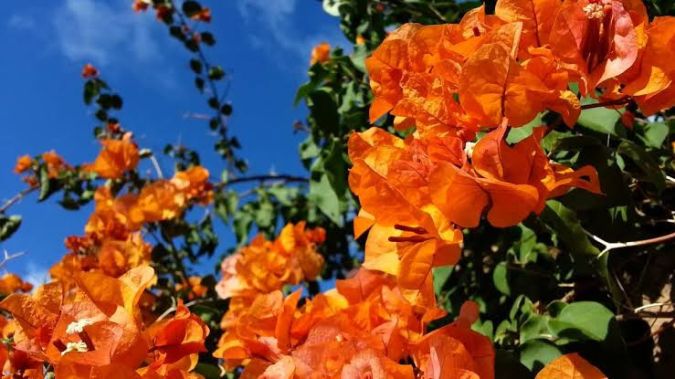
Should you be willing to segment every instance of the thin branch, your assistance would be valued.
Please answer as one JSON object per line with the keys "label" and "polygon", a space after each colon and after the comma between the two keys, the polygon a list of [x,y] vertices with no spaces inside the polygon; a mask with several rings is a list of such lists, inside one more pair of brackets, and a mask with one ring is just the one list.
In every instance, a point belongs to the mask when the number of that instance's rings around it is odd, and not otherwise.
{"label": "thin branch", "polygon": [[6,250],[3,251],[3,257],[1,261],[0,259],[0,268],[2,268],[11,260],[19,257],[25,254],[23,253],[25,252],[20,252],[13,254],[11,254]]}
{"label": "thin branch", "polygon": [[268,175],[260,175],[250,176],[232,179],[218,184],[217,187],[223,187],[234,184],[238,184],[250,182],[256,182],[279,181],[288,183],[291,182],[295,182],[308,183],[309,179],[305,177],[296,176],[290,175],[280,175],[270,174]]}
{"label": "thin branch", "polygon": [[608,242],[597,236],[596,236],[585,230],[584,231],[587,235],[595,241],[603,246],[603,249],[597,258],[603,257],[602,256],[612,250],[646,245],[663,243],[675,238],[675,232],[670,233],[662,236],[641,240],[624,242]]}
{"label": "thin branch", "polygon": [[603,107],[618,105],[622,105],[626,104],[630,101],[630,97],[625,97],[623,98],[614,100],[600,103],[586,104],[581,106],[581,110]]}
{"label": "thin branch", "polygon": [[669,306],[673,304],[670,302],[664,302],[662,303],[654,303],[648,304],[638,307],[633,310],[636,313],[638,313],[647,309],[654,307],[658,307]]}
{"label": "thin branch", "polygon": [[164,176],[158,161],[155,155],[153,154],[152,153],[149,157],[150,160],[154,168],[159,179],[163,179],[165,177]]}
{"label": "thin branch", "polygon": [[0,213],[3,213],[9,208],[23,199],[24,197],[33,192],[39,188],[39,186],[33,186],[25,189],[21,191],[5,202],[0,208]]}
{"label": "thin branch", "polygon": [[[173,305],[160,315],[156,321],[160,321],[172,313],[177,310],[177,305]],[[197,299],[195,300],[194,300],[184,304],[185,307],[189,308],[192,306],[196,305],[210,301],[209,299]]]}

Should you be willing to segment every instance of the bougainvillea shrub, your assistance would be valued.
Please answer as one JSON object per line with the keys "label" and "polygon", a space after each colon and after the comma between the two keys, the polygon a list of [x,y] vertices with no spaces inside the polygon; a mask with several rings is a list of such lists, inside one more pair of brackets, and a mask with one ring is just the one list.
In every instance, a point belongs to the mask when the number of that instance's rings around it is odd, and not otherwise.
{"label": "bougainvillea shrub", "polygon": [[[51,282],[35,287],[12,273],[0,277],[0,364],[3,378],[426,378],[430,379],[503,378],[671,378],[674,316],[671,287],[675,268],[673,107],[675,100],[675,22],[671,2],[627,0],[499,0],[495,2],[323,0],[323,10],[340,19],[340,27],[351,47],[334,47],[324,41],[308,52],[308,82],[299,87],[295,102],[307,106],[308,118],[288,131],[307,134],[298,151],[307,176],[251,173],[228,126],[233,107],[226,99],[227,72],[208,58],[217,38],[207,28],[219,18],[198,1],[133,0],[128,11],[157,19],[184,48],[197,92],[205,98],[214,149],[223,162],[218,170],[202,165],[199,152],[177,143],[157,152],[141,145],[117,113],[124,101],[93,64],[82,67],[84,103],[93,109],[100,152],[85,163],[68,162],[55,151],[19,156],[14,170],[26,187],[0,206],[0,242],[20,229],[21,217],[11,213],[13,204],[34,194],[39,202],[54,197],[65,210],[92,209],[80,235],[65,236],[65,254],[49,271]],[[236,247],[220,244],[215,224],[224,223],[236,238]],[[156,161],[160,155],[174,160],[173,172],[163,172]],[[215,255],[220,263],[211,273],[198,263]],[[2,264],[19,257],[6,254]]]}

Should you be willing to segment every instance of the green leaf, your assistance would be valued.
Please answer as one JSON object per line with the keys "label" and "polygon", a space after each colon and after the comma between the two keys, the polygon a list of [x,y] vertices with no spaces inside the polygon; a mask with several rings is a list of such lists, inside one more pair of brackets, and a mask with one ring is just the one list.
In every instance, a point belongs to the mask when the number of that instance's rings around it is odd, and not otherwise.
{"label": "green leaf", "polygon": [[655,148],[661,148],[669,134],[669,130],[668,126],[664,123],[660,122],[650,123],[646,125],[642,128],[642,135],[639,135],[640,138],[647,146]]}
{"label": "green leaf", "polygon": [[511,295],[511,290],[508,281],[508,277],[507,262],[501,262],[494,268],[493,275],[493,282],[497,290],[502,293],[506,295]]}
{"label": "green leaf", "polygon": [[434,291],[438,296],[441,291],[443,286],[446,282],[451,274],[453,270],[453,266],[442,266],[433,268],[433,283]]}
{"label": "green leaf", "polygon": [[340,16],[339,9],[340,5],[344,2],[346,1],[342,0],[323,0],[323,8],[326,13],[330,15],[335,17],[339,17]]}
{"label": "green leaf", "polygon": [[590,257],[600,255],[600,250],[591,243],[588,237],[585,233],[574,211],[564,206],[561,202],[554,200],[549,200],[541,215],[541,219],[553,232],[557,233],[559,239],[565,244],[572,255],[576,257]]}
{"label": "green leaf", "polygon": [[327,175],[323,175],[318,181],[314,180],[310,180],[310,185],[309,200],[315,204],[329,219],[339,226],[343,226],[343,220],[340,209],[340,201],[329,180]]}
{"label": "green leaf", "polygon": [[196,59],[191,59],[189,63],[191,70],[196,74],[201,74],[203,67],[203,66],[200,60]]}
{"label": "green leaf", "polygon": [[613,313],[600,303],[588,301],[582,301],[569,304],[561,310],[559,316],[555,318],[555,322],[551,322],[551,328],[558,334],[571,331],[578,331],[588,338],[598,341],[602,341],[608,336],[610,324],[614,317]]}
{"label": "green leaf", "polygon": [[[590,109],[582,110],[577,123],[583,127],[597,132],[603,134],[609,134],[615,136],[617,136],[615,125],[621,116],[620,112],[614,109],[600,107]],[[582,104],[590,104],[595,103],[595,101],[582,101]]]}
{"label": "green leaf", "polygon": [[541,113],[535,119],[524,125],[516,128],[512,128],[509,132],[507,136],[506,141],[510,144],[514,144],[528,137],[532,134],[534,128],[543,124]]}
{"label": "green leaf", "polygon": [[209,70],[208,75],[209,79],[216,81],[222,79],[225,75],[225,71],[219,66],[214,66],[209,68]]}
{"label": "green leaf", "polygon": [[311,92],[308,96],[307,104],[311,112],[315,126],[321,130],[327,131],[331,133],[337,132],[339,128],[339,117],[337,109],[338,108],[330,89],[324,88]]}
{"label": "green leaf", "polygon": [[560,350],[550,342],[542,340],[531,340],[520,346],[520,362],[529,369],[533,371],[538,371],[547,364],[561,355]]}
{"label": "green leaf", "polygon": [[205,43],[205,44],[209,46],[213,46],[216,42],[215,38],[212,33],[208,32],[202,32],[201,35],[201,41]]}
{"label": "green leaf", "polygon": [[271,202],[267,201],[260,201],[259,207],[256,211],[255,216],[255,222],[259,227],[264,229],[272,227],[275,219],[274,207]]}
{"label": "green leaf", "polygon": [[497,378],[506,378],[529,379],[533,378],[532,373],[515,357],[513,352],[502,350],[496,350],[495,363],[495,374]]}
{"label": "green leaf", "polygon": [[233,220],[233,227],[238,244],[241,245],[246,242],[251,226],[253,222],[253,217],[249,211],[243,209],[239,212],[235,213]]}
{"label": "green leaf", "polygon": [[[531,229],[521,224],[518,226],[521,231],[520,241],[517,243],[518,251],[518,258],[519,262],[523,264],[536,261],[536,257],[537,253],[534,249],[538,246],[537,242],[537,238],[535,232]],[[539,247],[542,247],[542,244],[539,244]]]}
{"label": "green leaf", "polygon": [[85,104],[90,105],[93,101],[100,93],[100,87],[95,80],[90,80],[85,83],[84,88],[83,97]]}
{"label": "green leaf", "polygon": [[645,180],[653,184],[660,192],[665,188],[665,176],[655,159],[646,151],[638,145],[628,140],[623,140],[617,148],[617,153],[631,160],[642,172]]}
{"label": "green leaf", "polygon": [[217,365],[204,363],[199,362],[196,366],[194,371],[202,375],[207,379],[217,379],[221,377],[221,369]]}
{"label": "green leaf", "polygon": [[196,1],[189,0],[182,3],[182,9],[186,16],[191,17],[201,11],[202,8],[200,4]]}
{"label": "green leaf", "polygon": [[15,215],[8,217],[4,215],[0,215],[0,241],[4,241],[10,238],[19,228],[21,224],[22,220],[21,216]]}
{"label": "green leaf", "polygon": [[51,181],[48,174],[48,171],[45,165],[41,165],[38,175],[39,176],[40,188],[38,199],[38,201],[42,201],[46,199],[52,192],[51,185]]}
{"label": "green leaf", "polygon": [[299,145],[299,150],[300,156],[304,163],[307,168],[311,160],[315,158],[319,155],[321,151],[319,147],[315,143],[311,135]]}
{"label": "green leaf", "polygon": [[[363,44],[354,46],[354,51],[350,58],[354,66],[360,71],[364,73],[366,72],[365,61],[369,54],[368,48]],[[352,84],[356,84],[354,81]]]}
{"label": "green leaf", "polygon": [[534,339],[538,339],[550,334],[548,326],[548,322],[549,320],[548,316],[532,315],[527,321],[520,326],[520,342],[523,343]]}

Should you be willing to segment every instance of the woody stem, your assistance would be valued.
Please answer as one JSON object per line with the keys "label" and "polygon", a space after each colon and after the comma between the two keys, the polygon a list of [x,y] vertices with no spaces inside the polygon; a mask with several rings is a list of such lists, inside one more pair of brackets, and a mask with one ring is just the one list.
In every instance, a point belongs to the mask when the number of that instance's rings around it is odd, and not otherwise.
{"label": "woody stem", "polygon": [[600,103],[586,104],[581,106],[581,110],[603,107],[618,105],[622,105],[626,104],[630,101],[630,97],[625,97],[623,98],[614,100]]}
{"label": "woody stem", "polygon": [[604,248],[600,255],[603,255],[611,250],[625,248],[641,246],[655,244],[663,243],[675,238],[675,232],[670,233],[662,236],[646,239],[634,241],[622,242],[608,242],[588,232],[586,232],[593,240],[601,244]]}
{"label": "woody stem", "polygon": [[310,180],[304,177],[289,175],[279,175],[271,174],[269,175],[260,175],[250,176],[232,179],[225,182],[219,184],[218,187],[223,186],[223,187],[229,185],[250,182],[262,182],[274,180],[282,181],[287,182],[299,182],[306,183]]}
{"label": "woody stem", "polygon": [[12,206],[20,201],[26,196],[39,188],[39,186],[33,186],[25,189],[21,191],[5,202],[0,208],[0,213],[3,213]]}

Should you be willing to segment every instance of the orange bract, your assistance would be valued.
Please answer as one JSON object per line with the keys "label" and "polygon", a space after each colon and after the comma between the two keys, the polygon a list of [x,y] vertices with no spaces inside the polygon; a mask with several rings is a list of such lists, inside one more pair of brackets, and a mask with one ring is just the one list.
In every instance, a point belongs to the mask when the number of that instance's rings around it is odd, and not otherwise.
{"label": "orange bract", "polygon": [[370,229],[366,244],[364,267],[385,272],[398,277],[398,283],[409,300],[417,304],[434,305],[431,284],[432,267],[454,264],[458,261],[462,235],[458,227],[477,227],[485,212],[489,222],[496,227],[508,227],[520,222],[533,212],[541,212],[547,199],[564,194],[571,188],[576,187],[600,194],[600,189],[596,171],[590,165],[575,171],[565,166],[550,162],[539,143],[545,130],[536,128],[531,136],[512,146],[505,143],[506,125],[488,133],[476,143],[470,143],[440,128],[414,134],[402,140],[378,128],[372,128],[365,132],[352,134],[349,141],[349,155],[353,164],[349,178],[350,188],[358,197],[362,208],[354,223],[356,236]]}
{"label": "orange bract", "polygon": [[259,293],[269,293],[282,289],[284,285],[295,285],[304,280],[313,280],[317,278],[323,266],[324,259],[316,250],[317,245],[323,242],[325,231],[321,228],[305,230],[305,222],[294,225],[290,223],[283,228],[278,238],[274,241],[268,241],[261,235],[254,238],[251,244],[241,249],[235,254],[228,257],[223,261],[221,271],[224,278],[215,286],[221,298],[244,297],[252,297]]}
{"label": "orange bract", "polygon": [[673,74],[671,17],[663,17],[649,24],[645,8],[640,2],[624,0],[567,0],[562,3],[552,0],[499,0],[496,5],[495,15],[485,15],[483,6],[468,12],[459,24],[431,25],[405,24],[388,36],[366,61],[374,97],[370,110],[371,123],[386,113],[413,120],[419,131],[440,126],[471,133],[480,127],[498,127],[506,117],[510,126],[520,126],[530,121],[540,112],[550,110],[557,112],[568,126],[573,126],[579,116],[580,106],[577,96],[570,91],[570,83],[579,82],[581,95],[597,97],[596,88],[603,92],[603,98],[619,98],[634,97],[647,115],[674,105],[673,96],[669,96]]}
{"label": "orange bract", "polygon": [[312,49],[310,61],[310,66],[318,63],[321,64],[327,62],[330,58],[330,54],[331,48],[330,44],[324,42],[317,45]]}
{"label": "orange bract", "polygon": [[72,169],[65,161],[62,157],[52,150],[42,154],[41,157],[45,164],[47,172],[49,178],[55,178],[59,176],[64,171]]}
{"label": "orange bract", "polygon": [[575,353],[563,355],[549,363],[537,374],[536,379],[606,379],[607,377],[598,369]]}
{"label": "orange bract", "polygon": [[18,292],[27,292],[32,291],[33,285],[27,282],[25,282],[18,276],[14,274],[4,274],[0,279],[0,296],[6,296],[13,293]]}
{"label": "orange bract", "polygon": [[197,21],[207,22],[207,23],[211,21],[212,16],[211,11],[209,8],[202,8],[197,12],[193,14],[190,18]]}
{"label": "orange bract", "polygon": [[28,155],[24,155],[20,157],[19,157],[14,168],[14,172],[18,174],[24,173],[24,172],[29,170],[32,166],[34,162],[34,161],[32,157]]}
{"label": "orange bract", "polygon": [[98,69],[91,64],[88,63],[83,67],[81,76],[86,79],[89,79],[98,77],[99,73]]}
{"label": "orange bract", "polygon": [[11,369],[21,371],[45,363],[53,366],[56,376],[60,378],[159,378],[172,372],[177,377],[184,377],[195,365],[197,353],[204,351],[204,341],[209,331],[200,319],[191,313],[180,303],[174,317],[146,327],[139,316],[139,302],[145,290],[155,279],[154,270],[146,266],[140,266],[125,273],[117,279],[98,272],[80,272],[73,275],[74,287],[66,291],[59,281],[39,287],[34,295],[11,295],[0,303],[0,307],[11,313],[17,325],[13,334],[14,348],[11,359]]}
{"label": "orange bract", "polygon": [[100,140],[103,148],[93,164],[84,166],[86,171],[93,172],[104,178],[111,179],[119,179],[127,172],[135,169],[139,160],[139,152],[137,146],[131,139],[131,135],[127,133],[121,140],[109,139]]}
{"label": "orange bract", "polygon": [[[470,330],[470,324],[476,319],[464,314],[456,322],[441,330],[425,335],[425,327],[428,322],[443,315],[443,311],[434,307],[419,307],[407,302],[392,276],[362,269],[353,278],[337,281],[336,288],[305,302],[303,306],[298,306],[299,292],[293,293],[284,300],[280,292],[260,295],[227,326],[215,355],[225,359],[227,368],[246,363],[243,378],[271,378],[286,377],[291,378],[356,377],[367,374],[374,378],[415,378],[412,365],[399,364],[400,360],[412,355],[419,358],[418,363],[429,361],[430,345],[439,338],[447,339],[463,352],[463,356],[445,356],[444,370],[454,367],[463,367],[467,373],[491,379],[494,353],[488,339]],[[419,364],[426,378],[437,378],[432,368]]]}

